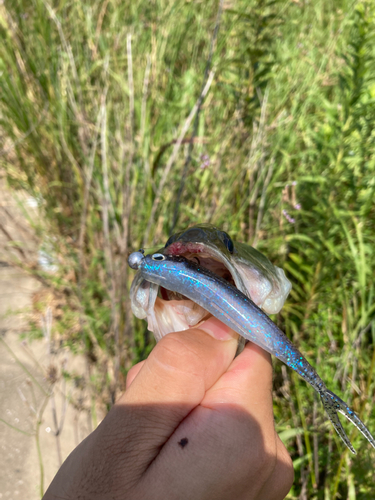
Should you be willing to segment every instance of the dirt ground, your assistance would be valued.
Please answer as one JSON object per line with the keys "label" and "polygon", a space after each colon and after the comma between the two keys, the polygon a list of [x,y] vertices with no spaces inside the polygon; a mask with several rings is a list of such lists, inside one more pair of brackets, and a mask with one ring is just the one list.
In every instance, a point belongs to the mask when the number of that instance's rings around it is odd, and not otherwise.
{"label": "dirt ground", "polygon": [[[32,307],[33,296],[43,288],[38,281],[18,268],[8,264],[10,258],[18,253],[9,243],[9,235],[22,243],[21,248],[38,259],[38,250],[20,208],[13,196],[0,181],[0,236],[0,421],[0,499],[13,500],[39,500],[58,469],[60,464],[74,448],[91,430],[91,422],[86,412],[78,409],[71,401],[76,401],[78,388],[60,376],[62,369],[79,377],[85,374],[85,364],[82,358],[73,356],[62,348],[54,349],[48,335],[41,339],[30,342],[27,338],[28,324],[27,319]],[[28,211],[35,210],[32,199],[23,196],[22,202]],[[50,381],[53,377],[56,381],[52,395]],[[44,314],[44,321],[48,320],[47,310]],[[53,329],[53,322],[50,329],[45,327],[46,332]]]}

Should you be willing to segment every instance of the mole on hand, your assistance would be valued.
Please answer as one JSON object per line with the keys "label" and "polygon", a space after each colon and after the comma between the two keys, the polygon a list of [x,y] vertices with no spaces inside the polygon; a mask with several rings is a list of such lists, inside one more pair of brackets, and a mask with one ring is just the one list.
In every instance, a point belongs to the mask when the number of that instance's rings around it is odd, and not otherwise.
{"label": "mole on hand", "polygon": [[183,438],[178,442],[180,443],[178,443],[181,448],[184,448],[188,443],[188,438]]}

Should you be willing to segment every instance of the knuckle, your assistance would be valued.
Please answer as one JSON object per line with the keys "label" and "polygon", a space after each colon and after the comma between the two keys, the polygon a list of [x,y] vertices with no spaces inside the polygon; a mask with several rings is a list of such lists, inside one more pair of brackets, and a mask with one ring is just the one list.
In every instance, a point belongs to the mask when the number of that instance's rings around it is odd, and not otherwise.
{"label": "knuckle", "polygon": [[128,370],[127,377],[127,385],[130,385],[130,382],[132,382],[139,370],[139,363],[133,366]]}
{"label": "knuckle", "polygon": [[282,484],[279,486],[285,489],[285,495],[288,493],[294,481],[294,469],[292,460],[286,448],[278,436],[278,444],[277,463],[276,467],[280,469],[281,473],[280,475],[282,478]]}
{"label": "knuckle", "polygon": [[[258,485],[264,485],[273,473],[277,463],[277,450],[275,440],[272,436],[266,436],[261,432],[256,423],[252,423],[248,432],[248,437],[246,445],[246,455],[248,466],[248,473],[252,475],[257,481]],[[253,427],[257,427],[255,431]]]}
{"label": "knuckle", "polygon": [[187,339],[183,339],[180,333],[170,333],[160,341],[154,351],[154,356],[157,357],[158,361],[168,367],[180,371],[188,371],[194,373],[198,376],[202,376],[204,371],[204,364],[196,346],[191,343]]}
{"label": "knuckle", "polygon": [[263,484],[270,477],[273,472],[275,468],[277,458],[276,457],[276,453],[274,453],[272,449],[263,445],[258,449],[258,453],[255,461],[253,458],[253,466],[252,470],[258,478],[259,482]]}

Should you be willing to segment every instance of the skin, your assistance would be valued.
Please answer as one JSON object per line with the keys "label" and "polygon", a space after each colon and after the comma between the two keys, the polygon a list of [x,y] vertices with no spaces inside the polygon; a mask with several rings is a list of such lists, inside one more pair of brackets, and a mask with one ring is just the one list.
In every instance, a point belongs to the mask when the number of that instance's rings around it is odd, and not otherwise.
{"label": "skin", "polygon": [[214,317],[199,326],[183,332],[167,334],[156,346],[147,360],[133,367],[128,374],[126,390],[96,430],[75,449],[63,464],[42,500],[163,500],[283,500],[291,487],[294,477],[291,459],[275,431],[272,404],[272,368],[270,355],[250,342],[238,357],[233,359],[237,346],[237,335]]}

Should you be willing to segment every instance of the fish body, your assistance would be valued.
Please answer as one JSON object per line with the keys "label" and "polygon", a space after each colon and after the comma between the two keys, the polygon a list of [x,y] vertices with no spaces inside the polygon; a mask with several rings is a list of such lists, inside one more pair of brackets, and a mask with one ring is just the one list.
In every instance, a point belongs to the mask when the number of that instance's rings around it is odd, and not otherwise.
{"label": "fish body", "polygon": [[[234,283],[201,265],[197,256],[195,262],[175,253],[180,250],[191,255],[201,255],[195,243],[190,246],[191,252],[187,251],[190,241],[180,247],[172,248],[172,255],[168,255],[165,251],[145,256],[139,252],[131,254],[128,261],[131,268],[139,270],[132,286],[133,306],[139,314],[138,306],[145,312],[144,317],[154,314],[156,299],[159,289],[173,292],[172,302],[178,298],[177,302],[190,302],[200,308],[207,314],[211,314],[234,330],[246,341],[252,341],[279,359],[295,371],[319,393],[324,407],[335,429],[347,447],[355,454],[355,451],[341,424],[337,412],[341,413],[356,426],[375,449],[375,440],[365,425],[350,407],[336,395],[327,389],[323,381],[301,353],[269,317],[252,299],[249,293],[243,293],[233,278]],[[261,261],[266,270],[262,270],[267,279],[275,279],[276,287],[283,288],[282,284],[277,284],[279,277],[277,272],[263,255],[265,260]],[[166,249],[175,242],[166,245]]]}

